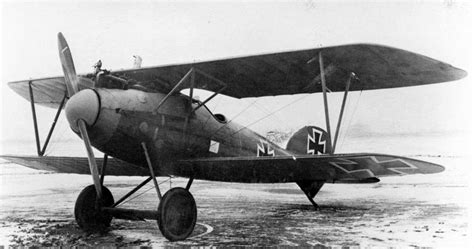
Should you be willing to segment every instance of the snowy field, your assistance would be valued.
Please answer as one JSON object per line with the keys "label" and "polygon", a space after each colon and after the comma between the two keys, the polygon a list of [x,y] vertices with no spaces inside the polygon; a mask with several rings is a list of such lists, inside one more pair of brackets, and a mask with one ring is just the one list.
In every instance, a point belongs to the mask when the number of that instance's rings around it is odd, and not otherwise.
{"label": "snowy field", "polygon": [[[198,223],[192,237],[185,241],[172,243],[164,239],[154,221],[136,222],[113,220],[111,230],[106,234],[86,234],[80,231],[74,222],[73,209],[76,197],[84,187],[91,184],[91,177],[86,175],[56,174],[34,170],[1,161],[0,218],[0,245],[27,245],[32,246],[71,245],[160,246],[166,245],[225,246],[241,245],[246,246],[310,246],[315,245],[334,246],[447,247],[470,247],[472,238],[470,218],[471,214],[472,192],[470,184],[472,161],[464,147],[462,136],[431,135],[416,137],[400,136],[368,138],[352,138],[340,147],[340,152],[351,152],[369,151],[403,155],[444,165],[447,169],[440,174],[382,178],[380,183],[355,185],[341,184],[326,184],[315,199],[321,206],[320,211],[314,211],[307,199],[295,184],[239,184],[203,181],[195,181],[191,189],[198,206]],[[139,177],[106,177],[105,183],[117,199],[144,179]],[[158,204],[156,195],[150,183],[138,193],[150,190],[122,206],[153,210]],[[173,178],[170,186],[185,186],[186,179]],[[169,178],[159,178],[165,191],[170,187]]]}

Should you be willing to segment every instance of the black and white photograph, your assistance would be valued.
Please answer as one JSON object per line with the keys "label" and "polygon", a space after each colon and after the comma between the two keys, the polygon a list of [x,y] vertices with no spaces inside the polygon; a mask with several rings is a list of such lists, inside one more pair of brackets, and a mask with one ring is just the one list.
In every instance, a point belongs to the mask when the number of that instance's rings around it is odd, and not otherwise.
{"label": "black and white photograph", "polygon": [[282,1],[220,0],[185,0],[17,1],[1,0],[0,5],[1,26],[0,113],[0,248],[19,247],[307,247],[332,248],[473,248],[473,142],[474,2],[453,0],[385,1],[359,0],[286,0]]}

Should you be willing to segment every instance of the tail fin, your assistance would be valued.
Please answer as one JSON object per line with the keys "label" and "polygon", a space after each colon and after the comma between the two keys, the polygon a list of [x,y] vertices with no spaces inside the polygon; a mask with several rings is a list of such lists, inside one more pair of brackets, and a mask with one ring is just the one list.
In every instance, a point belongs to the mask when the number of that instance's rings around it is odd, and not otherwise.
{"label": "tail fin", "polygon": [[331,151],[330,144],[328,141],[329,137],[328,133],[324,130],[318,127],[314,126],[305,126],[299,130],[292,136],[288,142],[286,149],[289,151],[299,155],[311,154],[315,155],[320,154],[327,154]]}
{"label": "tail fin", "polygon": [[[324,130],[318,127],[312,126],[305,126],[296,132],[290,139],[287,144],[287,150],[298,155],[314,154],[312,155],[323,154],[328,154],[332,149],[330,148],[329,137],[328,133]],[[313,199],[323,186],[326,181],[325,179],[314,181],[303,181],[297,182],[297,184],[305,194],[314,207],[318,210],[318,206]]]}

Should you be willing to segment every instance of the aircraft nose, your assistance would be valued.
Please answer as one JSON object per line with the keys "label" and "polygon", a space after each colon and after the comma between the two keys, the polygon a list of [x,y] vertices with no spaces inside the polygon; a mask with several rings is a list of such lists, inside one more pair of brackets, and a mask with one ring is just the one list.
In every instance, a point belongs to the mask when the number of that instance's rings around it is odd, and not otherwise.
{"label": "aircraft nose", "polygon": [[98,94],[94,90],[90,89],[85,89],[78,92],[71,97],[68,101],[66,105],[65,110],[66,116],[71,128],[77,133],[79,131],[78,126],[78,120],[84,120],[89,127],[94,125],[98,117],[100,108],[100,100]]}

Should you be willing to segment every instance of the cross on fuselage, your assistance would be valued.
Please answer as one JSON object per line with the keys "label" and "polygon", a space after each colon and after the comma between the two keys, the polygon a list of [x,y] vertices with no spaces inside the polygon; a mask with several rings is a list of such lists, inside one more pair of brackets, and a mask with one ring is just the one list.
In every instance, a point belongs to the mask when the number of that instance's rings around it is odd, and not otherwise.
{"label": "cross on fuselage", "polygon": [[326,141],[321,139],[323,139],[323,133],[313,128],[311,134],[312,132],[312,136],[310,135],[308,135],[308,153],[311,154],[324,154],[327,152],[325,151],[326,145]]}

